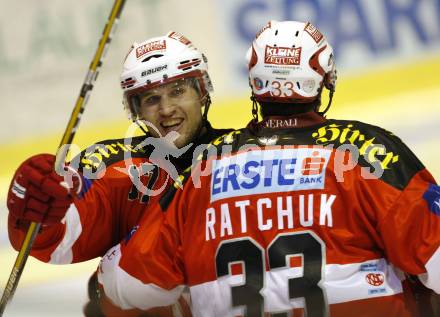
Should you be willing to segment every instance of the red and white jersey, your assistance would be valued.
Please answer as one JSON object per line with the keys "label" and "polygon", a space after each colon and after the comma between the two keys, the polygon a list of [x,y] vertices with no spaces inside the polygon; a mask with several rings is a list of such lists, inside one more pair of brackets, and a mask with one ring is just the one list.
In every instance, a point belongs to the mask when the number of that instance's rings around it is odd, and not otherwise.
{"label": "red and white jersey", "polygon": [[[144,144],[145,135],[126,140],[122,139],[102,141],[89,147],[69,164],[73,167],[78,169],[82,176],[82,190],[70,206],[62,223],[44,227],[38,234],[30,254],[42,261],[57,264],[65,264],[86,261],[103,255],[112,247],[128,236],[140,219],[144,218],[144,224],[152,228],[159,226],[163,218],[163,212],[149,207],[158,203],[161,193],[172,184],[172,179],[164,169],[160,168],[158,162],[152,162],[150,156],[154,148],[153,144]],[[25,234],[22,228],[17,227],[15,222],[10,216],[8,226],[10,242],[17,249],[21,247]],[[231,130],[223,130],[213,129],[208,123],[207,132],[194,142],[193,146],[206,143]],[[179,172],[191,164],[192,158],[192,151],[188,151],[179,157],[175,158],[169,158],[173,165]]]}
{"label": "red and white jersey", "polygon": [[[110,248],[121,241],[138,222],[146,207],[158,197],[142,195],[134,184],[133,179],[141,174],[141,166],[150,166],[152,170],[140,177],[143,183],[153,189],[163,185],[168,186],[169,181],[166,176],[157,166],[150,163],[148,150],[135,150],[136,145],[140,143],[146,137],[137,137],[129,144],[125,144],[123,139],[105,141],[92,145],[71,162],[71,166],[78,169],[82,175],[82,191],[74,200],[68,210],[62,223],[44,227],[38,235],[32,248],[31,255],[43,261],[58,264],[65,264],[89,260],[101,256]],[[10,218],[9,227],[9,235],[12,245],[16,248],[20,247],[25,234],[20,228],[15,227],[14,222]]]}
{"label": "red and white jersey", "polygon": [[269,118],[262,122],[234,132],[213,143],[199,163],[182,176],[183,190],[178,190],[178,182],[160,199],[160,209],[166,211],[165,220],[157,232],[140,226],[131,238],[110,250],[100,264],[98,278],[107,296],[119,307],[145,309],[168,305],[176,301],[185,285],[190,288],[193,316],[303,316],[383,316],[390,317],[413,316],[411,304],[406,300],[402,285],[403,273],[415,275],[429,288],[440,294],[440,189],[424,166],[397,137],[380,128],[354,121],[326,120],[314,113],[288,118]]}

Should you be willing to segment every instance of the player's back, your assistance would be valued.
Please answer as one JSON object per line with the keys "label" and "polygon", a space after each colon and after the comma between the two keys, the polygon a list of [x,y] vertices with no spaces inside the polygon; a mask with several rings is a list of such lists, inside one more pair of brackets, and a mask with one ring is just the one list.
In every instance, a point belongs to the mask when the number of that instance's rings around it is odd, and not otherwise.
{"label": "player's back", "polygon": [[[438,231],[440,220],[429,208],[426,196],[428,184],[435,182],[418,160],[399,139],[383,129],[353,121],[330,120],[302,126],[292,118],[270,119],[256,126],[236,131],[216,142],[217,155],[210,155],[194,169],[179,200],[178,208],[184,210],[180,219],[184,224],[180,232],[183,265],[191,292],[194,314],[198,316],[262,316],[265,312],[277,316],[299,316],[304,308],[308,316],[325,316],[329,311],[332,316],[411,316],[409,304],[405,300],[401,282],[402,276],[390,263],[411,274],[424,274],[426,264],[436,251],[439,241],[429,233],[430,228]],[[172,195],[168,193],[161,202],[165,210]]]}

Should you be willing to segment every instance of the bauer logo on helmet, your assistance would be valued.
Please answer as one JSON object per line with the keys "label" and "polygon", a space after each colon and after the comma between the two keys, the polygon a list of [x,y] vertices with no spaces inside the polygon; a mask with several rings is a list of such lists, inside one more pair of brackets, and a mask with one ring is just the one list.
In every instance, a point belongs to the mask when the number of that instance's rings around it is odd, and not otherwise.
{"label": "bauer logo on helmet", "polygon": [[144,77],[153,74],[157,72],[160,72],[166,70],[168,67],[169,66],[165,64],[154,68],[143,71],[142,70],[141,76]]}

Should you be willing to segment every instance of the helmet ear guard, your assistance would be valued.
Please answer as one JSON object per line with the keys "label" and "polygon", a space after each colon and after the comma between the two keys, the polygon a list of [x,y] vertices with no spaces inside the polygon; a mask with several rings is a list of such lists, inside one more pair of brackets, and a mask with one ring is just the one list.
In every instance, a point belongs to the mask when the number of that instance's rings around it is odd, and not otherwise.
{"label": "helmet ear guard", "polygon": [[337,72],[335,66],[334,60],[333,53],[331,53],[328,60],[328,65],[331,67],[329,71],[325,73],[323,80],[323,86],[327,89],[329,90],[329,100],[327,105],[325,109],[321,112],[317,111],[320,115],[324,116],[327,113],[331,106],[334,93],[336,89]]}
{"label": "helmet ear guard", "polygon": [[323,83],[325,87],[329,90],[334,92],[336,87],[337,73],[335,65],[333,52],[330,48],[330,50],[326,49],[319,57],[320,64],[322,65],[325,70],[325,74],[323,79]]}
{"label": "helmet ear guard", "polygon": [[324,79],[324,86],[329,90],[335,92],[336,87],[337,73],[336,69],[332,69],[331,71],[325,74]]}

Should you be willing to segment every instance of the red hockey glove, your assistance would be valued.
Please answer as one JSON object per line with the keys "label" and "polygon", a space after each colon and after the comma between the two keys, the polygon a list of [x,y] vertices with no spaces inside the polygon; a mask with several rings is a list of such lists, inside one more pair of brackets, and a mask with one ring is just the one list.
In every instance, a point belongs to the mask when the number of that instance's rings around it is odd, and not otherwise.
{"label": "red hockey glove", "polygon": [[10,215],[17,220],[17,226],[22,227],[30,221],[45,224],[53,224],[61,221],[73,199],[66,185],[63,186],[64,178],[58,175],[54,170],[55,156],[48,154],[39,154],[28,159],[20,165],[13,178],[8,193],[7,204]]}

